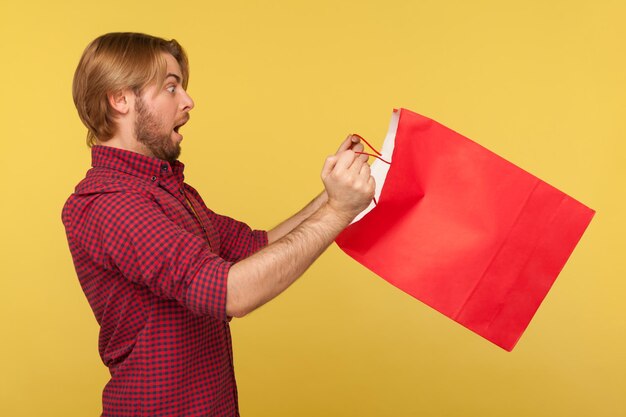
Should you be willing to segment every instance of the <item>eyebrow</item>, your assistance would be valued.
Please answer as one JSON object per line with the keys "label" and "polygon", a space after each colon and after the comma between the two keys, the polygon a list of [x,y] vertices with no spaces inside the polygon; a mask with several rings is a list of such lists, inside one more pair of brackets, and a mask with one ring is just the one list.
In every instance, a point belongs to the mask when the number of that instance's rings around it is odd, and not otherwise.
{"label": "eyebrow", "polygon": [[178,75],[173,73],[169,73],[166,75],[166,79],[170,77],[174,77],[179,84],[181,83],[181,77]]}

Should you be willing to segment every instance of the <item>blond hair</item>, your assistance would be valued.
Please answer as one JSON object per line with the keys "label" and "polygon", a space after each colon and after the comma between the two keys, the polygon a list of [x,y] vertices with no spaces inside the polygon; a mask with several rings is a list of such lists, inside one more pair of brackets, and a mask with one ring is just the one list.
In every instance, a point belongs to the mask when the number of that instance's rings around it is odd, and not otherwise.
{"label": "blond hair", "polygon": [[148,85],[155,81],[159,85],[163,82],[166,75],[166,62],[162,53],[170,53],[177,61],[181,68],[183,89],[187,87],[189,72],[188,59],[181,45],[175,39],[168,40],[140,33],[109,33],[95,39],[85,49],[74,74],[72,93],[74,102],[81,120],[88,129],[87,143],[90,147],[97,142],[104,142],[114,136],[116,128],[113,110],[109,104],[107,95],[131,88],[138,95]]}

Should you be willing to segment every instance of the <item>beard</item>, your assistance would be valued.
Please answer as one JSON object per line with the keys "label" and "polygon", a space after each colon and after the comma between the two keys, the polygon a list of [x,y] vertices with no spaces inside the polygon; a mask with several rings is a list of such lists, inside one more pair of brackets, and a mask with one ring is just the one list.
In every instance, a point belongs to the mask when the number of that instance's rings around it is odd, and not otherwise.
{"label": "beard", "polygon": [[179,143],[175,143],[171,138],[171,130],[169,131],[162,126],[157,116],[150,112],[140,97],[137,97],[135,104],[135,110],[137,115],[134,129],[137,140],[145,146],[152,154],[155,157],[172,163],[177,160],[181,152],[181,148]]}

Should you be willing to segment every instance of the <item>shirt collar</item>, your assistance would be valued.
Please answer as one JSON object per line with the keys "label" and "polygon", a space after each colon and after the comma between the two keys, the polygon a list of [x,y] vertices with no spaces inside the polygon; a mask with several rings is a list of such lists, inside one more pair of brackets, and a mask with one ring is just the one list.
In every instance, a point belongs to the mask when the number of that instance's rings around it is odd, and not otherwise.
{"label": "shirt collar", "polygon": [[92,147],[92,166],[95,168],[106,168],[116,170],[154,182],[156,178],[162,180],[173,177],[179,182],[184,181],[184,164],[178,161],[171,163],[157,158],[144,155],[135,152],[103,145],[96,145]]}

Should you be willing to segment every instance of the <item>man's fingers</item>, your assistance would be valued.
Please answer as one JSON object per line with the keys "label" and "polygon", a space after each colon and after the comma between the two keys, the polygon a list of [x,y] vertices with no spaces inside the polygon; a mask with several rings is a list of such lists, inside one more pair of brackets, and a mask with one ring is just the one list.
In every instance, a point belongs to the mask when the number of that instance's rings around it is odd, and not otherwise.
{"label": "man's fingers", "polygon": [[363,153],[364,151],[364,147],[363,145],[361,142],[357,143],[352,146],[352,150],[359,155],[359,159],[364,162],[368,162],[369,158],[369,155]]}
{"label": "man's fingers", "polygon": [[337,155],[338,154],[348,149],[352,146],[352,142],[351,137],[353,135],[348,135],[344,141],[341,144],[337,151]]}
{"label": "man's fingers", "polygon": [[362,152],[364,151],[364,147],[362,143],[359,142],[354,144],[353,145],[351,149],[355,152]]}
{"label": "man's fingers", "polygon": [[351,134],[346,137],[346,138],[342,143],[337,151],[337,154],[349,149],[352,149],[352,147],[360,142],[360,139],[356,136],[355,136]]}
{"label": "man's fingers", "polygon": [[338,161],[337,159],[336,167],[340,169],[345,169],[347,170],[351,168],[358,156],[351,150],[346,150],[337,155]]}
{"label": "man's fingers", "polygon": [[360,175],[369,177],[371,175],[371,171],[370,167],[367,163],[363,163],[360,169],[359,174]]}
{"label": "man's fingers", "polygon": [[339,148],[336,154],[337,155],[341,154],[347,150],[351,150],[358,154],[360,161],[367,162],[369,157],[368,155],[360,154],[358,153],[364,152],[364,147],[360,140],[359,136],[350,134],[346,138],[342,143]]}
{"label": "man's fingers", "polygon": [[349,169],[353,174],[358,175],[360,174],[362,169],[363,165],[369,165],[363,161],[360,157],[362,155],[356,155],[355,153],[355,157]]}

